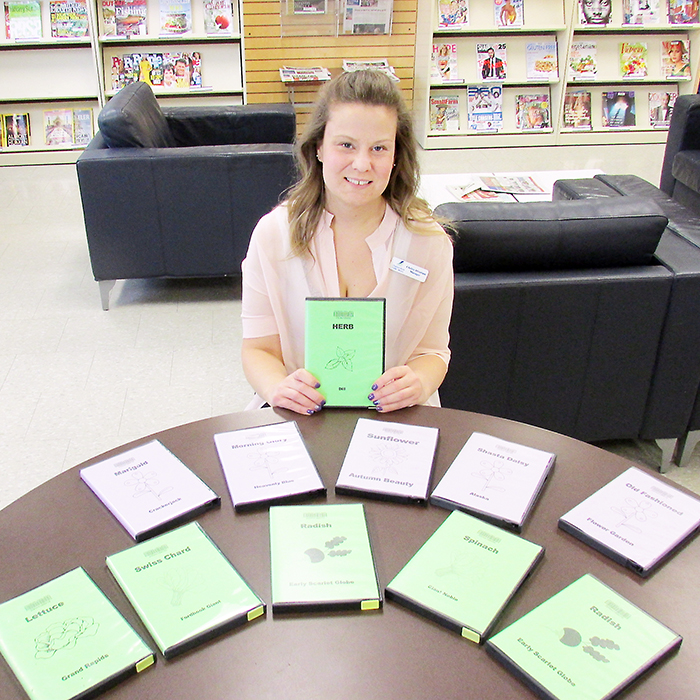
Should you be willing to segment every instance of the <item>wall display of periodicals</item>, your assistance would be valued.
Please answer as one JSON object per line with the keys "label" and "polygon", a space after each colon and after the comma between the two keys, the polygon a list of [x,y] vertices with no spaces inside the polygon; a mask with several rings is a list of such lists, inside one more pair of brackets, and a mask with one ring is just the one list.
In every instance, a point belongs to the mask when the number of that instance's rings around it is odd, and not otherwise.
{"label": "wall display of periodicals", "polygon": [[243,88],[243,68],[241,52],[239,10],[237,0],[96,0],[96,13],[99,52],[102,62],[101,86],[107,98],[128,83],[138,81],[148,82],[158,96],[168,97],[202,95],[242,102]]}
{"label": "wall display of periodicals", "polygon": [[281,36],[338,36],[361,35],[386,35],[391,33],[393,10],[393,0],[320,0],[281,0],[280,12],[281,24]]}
{"label": "wall display of periodicals", "polygon": [[[434,2],[419,10],[417,46],[430,43],[429,55],[417,55],[414,110],[420,144],[426,148],[593,143],[663,143],[675,100],[679,94],[694,92],[697,84],[696,53],[700,48],[700,14],[695,3],[683,0],[612,0],[602,3],[580,0],[510,0]],[[449,102],[452,118],[444,119],[445,102]]]}
{"label": "wall display of periodicals", "polygon": [[97,114],[109,97],[126,84],[137,80],[148,82],[159,97],[166,98],[173,104],[186,103],[194,97],[211,104],[243,103],[243,65],[238,0],[0,0],[5,19],[0,35],[0,159],[12,163],[72,162],[93,136]]}

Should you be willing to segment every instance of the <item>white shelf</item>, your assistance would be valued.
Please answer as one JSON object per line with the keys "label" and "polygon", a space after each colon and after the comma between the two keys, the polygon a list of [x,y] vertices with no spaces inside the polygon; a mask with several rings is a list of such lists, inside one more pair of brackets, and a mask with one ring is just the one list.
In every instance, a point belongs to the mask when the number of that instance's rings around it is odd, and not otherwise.
{"label": "white shelf", "polygon": [[40,39],[11,41],[0,37],[0,114],[28,114],[30,121],[30,147],[0,148],[0,165],[27,163],[74,162],[83,147],[75,146],[56,147],[44,145],[43,122],[44,110],[91,108],[95,117],[112,94],[111,65],[112,57],[128,53],[160,53],[199,52],[202,56],[203,88],[170,90],[154,87],[158,99],[175,106],[199,103],[218,105],[240,104],[245,102],[245,84],[240,0],[233,0],[233,21],[230,35],[207,35],[205,31],[203,0],[192,0],[192,16],[193,30],[189,35],[160,36],[160,0],[148,0],[147,13],[149,35],[130,38],[104,36],[101,15],[101,0],[89,0],[90,36],[78,38],[51,38],[50,32],[49,1],[42,0],[42,22],[44,37]]}
{"label": "white shelf", "polygon": [[[414,115],[419,142],[425,149],[516,146],[645,143],[664,143],[667,136],[667,129],[652,128],[649,121],[648,96],[650,92],[677,91],[681,94],[693,92],[697,82],[696,69],[700,55],[700,25],[670,25],[664,15],[658,25],[621,25],[622,0],[613,0],[613,23],[603,27],[580,26],[578,0],[541,0],[524,3],[525,27],[505,30],[495,27],[492,3],[470,0],[470,26],[462,30],[437,29],[437,0],[426,0],[419,3],[416,44],[416,67],[414,97]],[[476,43],[497,43],[500,36],[507,47],[507,76],[503,84],[503,127],[499,133],[468,132],[467,91],[469,86],[494,84],[482,81],[477,72]],[[515,128],[515,94],[536,93],[550,91],[552,128],[539,131],[520,131]],[[553,38],[557,40],[559,80],[531,81],[526,77],[525,46],[528,42]],[[635,91],[637,126],[618,130],[602,127],[602,91]],[[665,80],[661,71],[661,41],[679,39],[690,41],[692,76],[689,80],[675,79]],[[459,78],[465,80],[463,84],[435,85],[431,80],[431,51],[433,43],[455,43],[457,49]],[[591,91],[591,131],[574,131],[563,128],[564,97],[569,88]],[[571,43],[577,40],[596,41],[598,73],[595,80],[569,80],[568,61]],[[460,130],[456,133],[430,131],[430,95],[440,96],[458,95],[460,104]],[[620,72],[619,44],[624,41],[646,42],[648,47],[647,63],[649,76],[637,79],[622,79]]]}

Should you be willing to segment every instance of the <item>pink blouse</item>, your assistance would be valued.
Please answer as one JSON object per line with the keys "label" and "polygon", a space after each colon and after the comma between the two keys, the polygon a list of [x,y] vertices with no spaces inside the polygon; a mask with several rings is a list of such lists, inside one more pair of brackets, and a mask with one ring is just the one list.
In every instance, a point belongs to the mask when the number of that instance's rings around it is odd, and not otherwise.
{"label": "pink blouse", "polygon": [[[452,243],[446,234],[422,235],[410,232],[395,212],[387,205],[384,217],[378,228],[365,240],[371,251],[377,285],[369,296],[386,298],[386,367],[400,366],[421,355],[437,355],[448,365],[450,357],[448,329],[451,315],[454,288],[452,265]],[[331,214],[326,211],[311,242],[310,256],[292,256],[286,205],[282,204],[261,219],[252,234],[247,256],[243,263],[242,320],[243,338],[252,338],[279,335],[285,366],[289,373],[304,366],[304,318],[306,297],[339,297],[340,293]],[[428,274],[423,282],[389,268],[395,258],[425,269]],[[437,395],[427,403],[438,406]]]}

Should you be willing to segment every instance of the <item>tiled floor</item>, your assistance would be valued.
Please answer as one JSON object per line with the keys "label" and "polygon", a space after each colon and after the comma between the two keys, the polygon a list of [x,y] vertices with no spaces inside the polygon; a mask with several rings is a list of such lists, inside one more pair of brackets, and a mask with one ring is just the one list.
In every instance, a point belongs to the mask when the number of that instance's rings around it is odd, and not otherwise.
{"label": "tiled floor", "polygon": [[[238,280],[192,281],[129,281],[116,284],[109,312],[102,311],[98,290],[90,271],[75,172],[73,165],[0,167],[0,485],[0,508],[63,470],[104,451],[141,436],[179,424],[244,408],[252,394],[240,369],[240,288]],[[660,170],[662,149],[654,146],[625,149],[596,148],[444,151],[422,154],[425,172],[476,172],[537,169],[599,168],[611,172],[634,172],[656,182]],[[652,464],[659,457],[652,444],[620,443],[610,447]],[[700,457],[695,455],[690,468],[673,470],[671,476],[700,492]]]}

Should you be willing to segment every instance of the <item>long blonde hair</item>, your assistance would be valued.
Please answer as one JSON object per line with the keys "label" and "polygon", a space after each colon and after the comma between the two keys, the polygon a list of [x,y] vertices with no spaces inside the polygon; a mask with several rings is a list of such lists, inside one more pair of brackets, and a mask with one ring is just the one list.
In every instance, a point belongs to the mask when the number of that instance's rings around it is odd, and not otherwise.
{"label": "long blonde hair", "polygon": [[325,206],[325,190],[321,163],[317,160],[317,150],[323,139],[331,107],[335,104],[361,103],[366,105],[387,107],[397,112],[397,127],[395,149],[395,164],[383,197],[411,230],[426,232],[425,225],[435,221],[428,204],[417,196],[419,181],[419,168],[417,148],[411,117],[399,90],[389,77],[374,69],[342,73],[324,86],[319,93],[313,112],[303,134],[297,142],[296,155],[300,178],[289,194],[287,201],[293,255],[301,255],[308,251],[310,242],[321,219]]}

